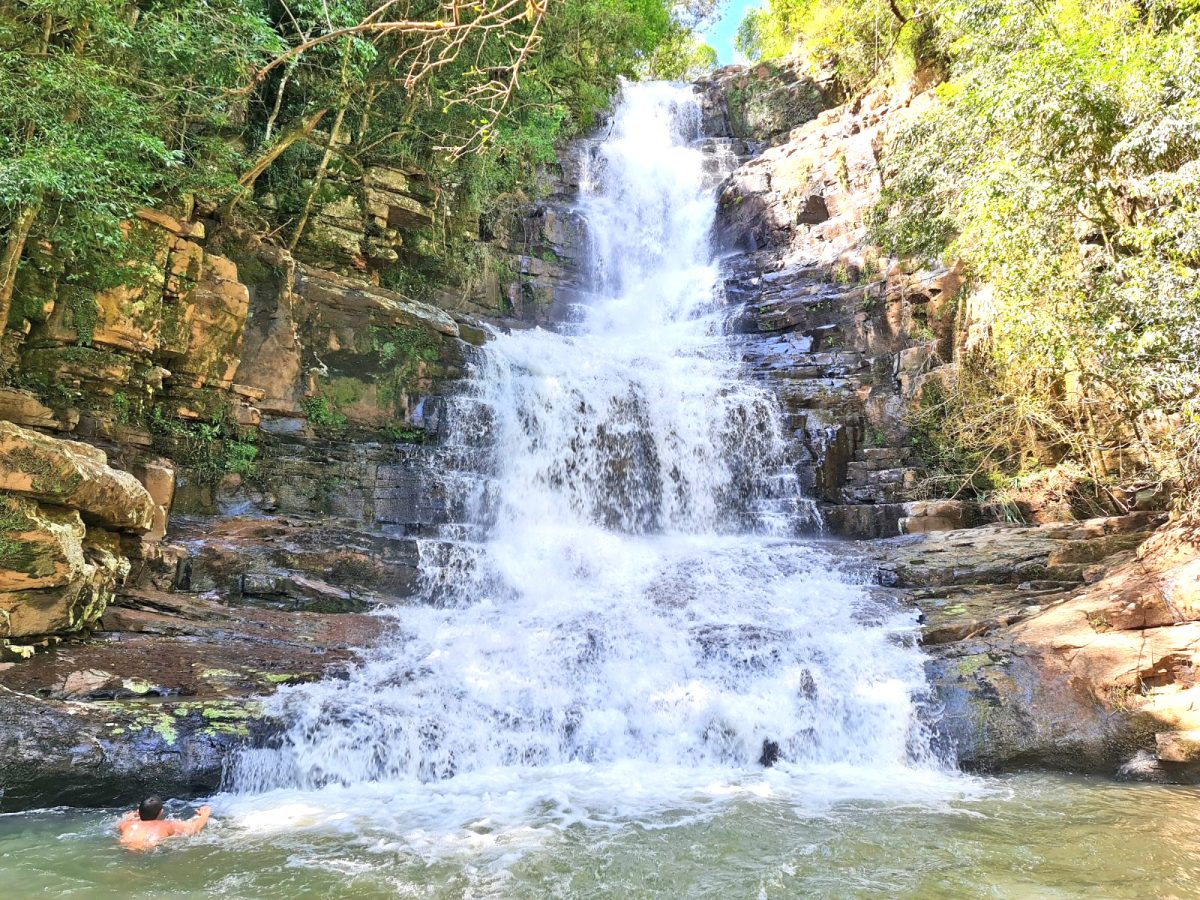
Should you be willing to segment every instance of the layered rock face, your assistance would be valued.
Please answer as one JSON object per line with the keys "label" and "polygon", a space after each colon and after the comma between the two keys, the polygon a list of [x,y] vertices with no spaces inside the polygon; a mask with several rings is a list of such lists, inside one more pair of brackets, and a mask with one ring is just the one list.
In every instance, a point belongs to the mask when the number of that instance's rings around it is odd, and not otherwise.
{"label": "layered rock face", "polygon": [[0,639],[20,644],[23,639],[78,632],[95,624],[130,570],[121,541],[135,541],[152,529],[156,508],[150,493],[130,474],[109,467],[104,453],[85,443],[59,440],[0,421]]}
{"label": "layered rock face", "polygon": [[[919,85],[877,89],[851,104],[825,110],[812,102],[820,87],[787,71],[730,69],[703,84],[716,126],[767,144],[724,185],[719,222],[723,240],[738,253],[728,265],[727,288],[747,372],[774,387],[795,436],[794,455],[810,495],[818,500],[833,532],[879,540],[859,545],[869,570],[897,598],[920,608],[931,684],[930,720],[944,748],[965,766],[993,770],[1026,765],[1191,782],[1198,774],[1193,670],[1200,661],[1192,606],[1199,584],[1195,527],[1153,512],[1079,522],[1068,492],[1050,474],[1019,500],[1020,513],[1037,526],[979,525],[984,511],[955,499],[940,499],[926,480],[904,419],[925,390],[955,376],[955,362],[965,350],[987,339],[989,315],[987,286],[966,286],[955,266],[926,268],[886,257],[870,244],[865,220],[879,197],[881,165],[898,131],[934,101]],[[780,91],[795,99],[781,120],[756,120],[746,132],[746,96],[774,96]],[[1162,507],[1164,497],[1128,497],[1135,510]]]}
{"label": "layered rock face", "polygon": [[[735,172],[720,196],[720,238],[741,254],[728,266],[727,293],[742,309],[735,323],[749,374],[767,381],[777,393],[797,440],[796,457],[810,495],[821,503],[827,524],[835,531],[856,536],[897,535],[903,522],[915,529],[961,525],[972,511],[942,506],[937,516],[911,504],[921,498],[921,462],[912,451],[903,414],[938,368],[952,360],[956,341],[954,301],[964,282],[954,268],[923,269],[887,259],[868,244],[865,219],[880,195],[879,161],[896,132],[931,101],[915,88],[877,90],[848,106],[826,109],[817,101],[829,92],[793,74],[725,69],[704,87],[715,106],[723,101],[729,113],[711,117],[732,131],[746,118],[733,112],[747,95],[773,98],[779,91],[799,98],[791,105],[776,106],[795,115],[759,126],[769,145]],[[751,90],[739,85],[757,79],[768,83]]]}
{"label": "layered rock face", "polygon": [[82,296],[46,258],[28,270],[22,289],[45,299],[22,335],[0,342],[0,697],[0,807],[110,802],[148,790],[181,795],[215,789],[228,750],[263,725],[256,699],[284,684],[333,674],[379,634],[383,620],[361,614],[373,606],[405,602],[417,588],[417,537],[457,517],[446,482],[471,461],[441,446],[449,396],[490,327],[525,327],[569,315],[579,277],[583,231],[570,205],[580,168],[569,156],[558,173],[546,174],[536,203],[513,208],[481,235],[478,223],[458,222],[486,258],[467,280],[435,283],[425,303],[380,285],[388,262],[437,255],[421,243],[439,210],[435,187],[419,171],[370,166],[340,199],[317,210],[311,235],[294,254],[248,233],[146,209],[128,228],[147,260],[131,284]]}
{"label": "layered rock face", "polygon": [[1197,603],[1200,598],[1200,541],[1194,521],[1163,522],[1165,515],[1137,513],[1126,516],[1029,527],[997,525],[875,542],[863,547],[887,586],[921,610],[934,700],[933,718],[942,742],[964,765],[986,769],[1034,766],[1168,780],[1194,781],[1200,773],[1195,743],[1200,722],[1196,715]]}

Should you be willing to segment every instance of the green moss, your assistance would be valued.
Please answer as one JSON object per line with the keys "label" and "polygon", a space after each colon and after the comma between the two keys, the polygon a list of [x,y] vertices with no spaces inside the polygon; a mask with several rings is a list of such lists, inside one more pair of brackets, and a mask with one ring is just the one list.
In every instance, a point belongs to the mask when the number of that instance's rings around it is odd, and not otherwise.
{"label": "green moss", "polygon": [[64,290],[65,297],[71,320],[72,325],[76,333],[79,344],[87,346],[91,344],[94,336],[95,327],[99,322],[99,310],[94,293],[85,289],[73,286]]}
{"label": "green moss", "polygon": [[387,405],[393,413],[400,414],[404,412],[404,398],[413,388],[423,364],[427,367],[439,359],[440,339],[427,328],[416,326],[398,326],[388,329],[372,328],[372,347],[379,355],[382,363],[390,370],[377,382],[380,402]]}
{"label": "green moss", "polygon": [[125,722],[108,723],[115,734],[123,734],[127,731],[149,731],[157,735],[168,745],[174,746],[178,740],[179,735],[174,718],[164,707],[139,700],[130,701],[106,701],[94,705],[121,715]]}
{"label": "green moss", "polygon": [[232,679],[241,677],[239,673],[230,670],[222,669],[206,669],[201,671],[200,676],[204,678]]}
{"label": "green moss", "polygon": [[122,680],[122,687],[127,690],[135,694],[142,695],[149,693],[153,687],[149,682],[139,678],[128,678]]}
{"label": "green moss", "polygon": [[[882,429],[872,426],[867,426],[864,437],[864,446],[867,448],[883,448],[888,446],[888,441],[886,432]],[[889,376],[890,374],[890,365],[889,367]]]}
{"label": "green moss", "polygon": [[239,737],[249,737],[248,723],[261,715],[261,706],[256,702],[216,701],[202,705],[200,714],[207,724],[202,731],[209,734],[220,734]]}
{"label": "green moss", "polygon": [[960,660],[957,665],[956,669],[959,675],[964,678],[969,678],[975,675],[980,669],[992,663],[989,655],[985,653],[981,653],[966,657]]}
{"label": "green moss", "polygon": [[312,680],[311,676],[302,674],[284,673],[260,673],[263,680],[271,684],[278,685],[302,683]]}
{"label": "green moss", "polygon": [[239,252],[241,248],[235,247],[230,248],[222,247],[222,252],[237,265],[238,278],[243,284],[252,285],[259,284],[274,283],[282,281],[283,271],[280,267],[266,264],[257,255]]}
{"label": "green moss", "polygon": [[417,444],[425,443],[430,437],[429,433],[421,428],[401,423],[385,426],[382,431],[385,436],[398,443]]}
{"label": "green moss", "polygon": [[348,421],[345,415],[336,409],[326,397],[318,395],[304,398],[301,402],[303,412],[311,427],[316,431],[334,434],[340,434],[347,428]]}
{"label": "green moss", "polygon": [[356,378],[344,377],[333,378],[322,390],[322,394],[333,408],[341,408],[360,402],[366,395],[366,385]]}
{"label": "green moss", "polygon": [[242,429],[231,419],[227,402],[221,401],[210,408],[211,422],[193,422],[180,419],[160,405],[153,408],[148,425],[151,432],[155,449],[179,463],[183,471],[200,484],[215,485],[227,474],[234,473],[247,477],[254,477],[259,452],[255,442],[255,432],[251,429]]}
{"label": "green moss", "polygon": [[55,560],[48,557],[45,545],[37,543],[0,536],[0,567],[35,578],[42,578],[53,574],[55,570]]}
{"label": "green moss", "polygon": [[0,493],[0,531],[21,533],[28,530],[34,525],[34,521],[29,512],[29,502],[9,494]]}
{"label": "green moss", "polygon": [[157,734],[167,743],[173,745],[177,742],[178,734],[171,719],[164,714],[160,714],[154,721],[150,728]]}
{"label": "green moss", "polygon": [[78,367],[85,368],[91,372],[96,373],[103,369],[118,367],[123,368],[130,362],[129,358],[117,352],[106,350],[99,350],[85,346],[77,346],[53,350],[46,350],[46,359],[52,361],[62,361]]}
{"label": "green moss", "polygon": [[168,347],[177,347],[184,343],[186,337],[182,303],[178,304],[164,301],[160,309],[160,320],[159,333],[164,345]]}
{"label": "green moss", "polygon": [[50,458],[28,447],[19,447],[6,454],[6,461],[16,470],[30,476],[32,492],[57,496],[65,496],[77,489],[83,480],[82,474],[72,469],[65,471],[56,466]]}

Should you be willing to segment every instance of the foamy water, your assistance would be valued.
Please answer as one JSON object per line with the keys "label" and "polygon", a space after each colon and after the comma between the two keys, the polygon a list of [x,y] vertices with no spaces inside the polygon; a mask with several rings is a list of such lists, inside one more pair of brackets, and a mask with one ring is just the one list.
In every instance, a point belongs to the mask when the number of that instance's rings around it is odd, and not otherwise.
{"label": "foamy water", "polygon": [[[494,337],[453,409],[450,447],[483,448],[482,475],[467,484],[474,516],[421,549],[428,602],[394,612],[395,634],[342,680],[285,688],[268,705],[288,725],[279,746],[249,750],[238,760],[222,810],[248,832],[301,828],[362,829],[360,809],[370,808],[371,826],[423,854],[472,853],[544,838],[547,829],[662,824],[706,816],[730,801],[757,798],[817,807],[851,797],[939,803],[971,787],[931,756],[918,712],[925,682],[913,615],[876,600],[838,568],[837,547],[797,536],[813,529],[812,506],[802,498],[773,397],[743,378],[724,337],[725,310],[711,238],[721,161],[702,138],[698,103],[688,86],[648,83],[626,86],[607,137],[587,150],[581,208],[588,224],[593,295],[568,334],[536,330]],[[779,766],[767,771],[759,762],[768,746],[778,747]]]}

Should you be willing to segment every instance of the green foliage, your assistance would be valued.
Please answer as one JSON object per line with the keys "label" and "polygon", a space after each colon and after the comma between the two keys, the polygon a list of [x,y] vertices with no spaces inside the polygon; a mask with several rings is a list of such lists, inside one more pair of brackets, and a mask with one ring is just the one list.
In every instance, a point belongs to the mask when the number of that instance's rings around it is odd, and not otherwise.
{"label": "green foliage", "polygon": [[647,62],[646,71],[649,77],[662,80],[683,81],[695,80],[715,70],[718,60],[716,50],[710,46],[701,42],[691,30],[676,23],[665,39],[657,46]]}
{"label": "green foliage", "polygon": [[227,474],[237,474],[247,477],[253,477],[258,453],[253,430],[240,428],[231,420],[226,407],[219,410],[210,422],[185,421],[167,412],[162,405],[153,407],[149,423],[155,449],[171,457],[199,483],[214,486]]}
{"label": "green foliage", "polygon": [[348,423],[347,417],[337,409],[335,405],[325,396],[316,395],[302,399],[301,404],[303,412],[311,427],[318,431],[333,434],[340,434],[346,430]]}
{"label": "green foliage", "polygon": [[772,0],[764,7],[748,10],[735,35],[735,47],[751,61],[776,59],[797,51],[816,69],[830,67],[843,86],[852,92],[860,90],[882,73],[907,77],[919,68],[939,59],[938,39],[939,10],[945,3],[880,0]]}
{"label": "green foliage", "polygon": [[435,364],[439,357],[439,341],[427,328],[416,326],[397,326],[388,329],[371,328],[372,347],[379,355],[384,371],[377,380],[380,402],[389,405],[394,413],[402,412],[405,397],[412,391],[423,365]]}
{"label": "green foliage", "polygon": [[76,331],[78,343],[86,346],[92,343],[95,327],[98,322],[99,311],[94,294],[87,290],[72,286],[66,290],[66,302],[71,314],[71,323]]}
{"label": "green foliage", "polygon": [[[509,195],[531,188],[537,168],[554,163],[556,142],[593,124],[621,77],[636,77],[665,41],[693,48],[684,70],[706,59],[664,0],[549,0],[496,28],[439,31],[449,15],[467,24],[496,10],[492,0],[450,8],[432,0],[402,5],[374,0],[152,0],[124,5],[98,0],[27,0],[0,6],[0,229],[28,270],[38,248],[51,247],[68,284],[93,292],[147,276],[129,263],[154,259],[129,247],[134,233],[125,226],[138,206],[189,205],[193,196],[213,210],[296,244],[322,205],[361,193],[358,181],[368,164],[386,163],[428,172],[433,187],[422,200],[438,212],[434,238],[415,252],[406,239],[400,267],[416,270],[411,280],[428,281],[433,262],[465,259],[464,223],[501,206]],[[40,317],[49,295],[26,277],[31,291],[14,299],[14,322]],[[94,324],[82,293],[69,299],[84,344]],[[434,30],[359,30],[364,23],[397,20],[428,23]],[[0,271],[0,313],[6,313],[11,274]],[[698,22],[703,3],[678,8]]]}
{"label": "green foliage", "polygon": [[[1099,480],[1133,475],[1112,463],[1114,451],[1132,445],[1194,503],[1200,494],[1200,238],[1200,27],[1196,3],[1161,3],[995,0],[989,3],[943,6],[939,26],[953,77],[939,89],[939,104],[900,137],[886,163],[884,196],[871,221],[876,238],[894,254],[961,258],[976,279],[989,285],[994,316],[988,365],[967,374],[990,385],[1029,426],[1016,438],[1011,430],[976,428],[968,436],[1008,473],[1022,465],[1003,449],[1011,438],[1021,447],[1048,445],[1081,461]],[[959,412],[980,421],[992,412],[966,404]]]}
{"label": "green foliage", "polygon": [[1044,408],[1024,394],[1011,391],[1005,383],[1005,377],[986,356],[973,355],[962,361],[956,378],[927,381],[906,419],[914,449],[928,468],[923,488],[933,496],[986,496],[1008,484],[1013,477],[1058,460],[1045,458],[1047,448],[1039,442],[1039,436],[1054,433],[1060,441],[1069,439],[1069,433],[1059,428],[1055,418],[1046,415]]}
{"label": "green foliage", "polygon": [[383,434],[390,439],[398,443],[415,444],[425,443],[430,436],[424,429],[402,423],[398,423],[382,429]]}
{"label": "green foliage", "polygon": [[113,4],[102,0],[32,0],[0,6],[0,231],[12,226],[26,209],[38,210],[29,242],[47,241],[75,274],[103,268],[122,255],[127,236],[121,226],[136,207],[195,189],[213,187],[230,179],[229,148],[215,137],[236,113],[227,90],[241,83],[251,67],[280,44],[252,0],[174,0],[136,5]]}
{"label": "green foliage", "polygon": [[377,352],[384,364],[415,364],[419,361],[433,362],[438,358],[438,341],[427,327],[415,326],[396,326],[388,329],[372,327],[370,332],[373,351]]}

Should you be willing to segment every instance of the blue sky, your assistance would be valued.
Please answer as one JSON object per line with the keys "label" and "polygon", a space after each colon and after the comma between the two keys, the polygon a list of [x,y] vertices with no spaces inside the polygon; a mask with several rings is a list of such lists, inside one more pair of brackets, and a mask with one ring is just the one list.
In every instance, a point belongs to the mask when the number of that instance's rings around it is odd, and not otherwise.
{"label": "blue sky", "polygon": [[721,66],[741,60],[736,58],[733,42],[738,26],[748,9],[762,5],[764,0],[727,0],[722,5],[722,14],[719,20],[703,33],[704,41],[716,49]]}

